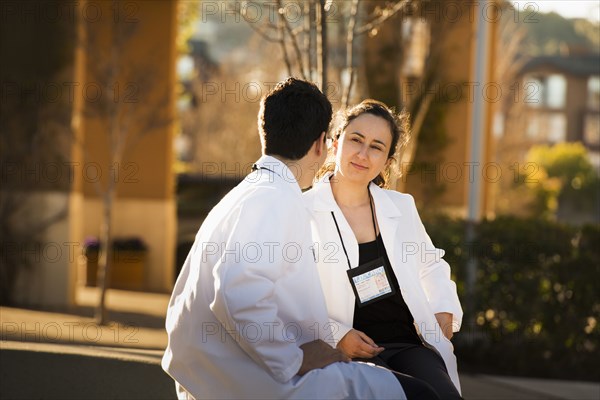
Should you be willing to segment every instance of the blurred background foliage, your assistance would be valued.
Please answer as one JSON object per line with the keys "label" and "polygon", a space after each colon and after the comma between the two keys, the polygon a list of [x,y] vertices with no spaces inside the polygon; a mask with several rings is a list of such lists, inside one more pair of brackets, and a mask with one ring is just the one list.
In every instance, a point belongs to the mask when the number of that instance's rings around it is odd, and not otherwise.
{"label": "blurred background foliage", "polygon": [[518,9],[515,20],[527,27],[527,35],[520,50],[523,53],[531,56],[546,55],[552,55],[567,51],[566,44],[572,47],[576,47],[579,51],[586,50],[593,52],[597,52],[600,45],[600,38],[597,25],[588,20],[582,19],[568,19],[554,12],[546,13]]}
{"label": "blurred background foliage", "polygon": [[518,184],[524,183],[529,186],[535,194],[535,201],[531,210],[534,215],[553,217],[567,222],[578,223],[581,214],[594,214],[598,220],[599,210],[599,177],[598,173],[589,160],[585,147],[580,142],[570,143],[566,142],[556,144],[552,146],[546,145],[533,146],[529,151],[526,157],[527,162],[532,163],[539,168],[540,178],[528,183],[518,179]]}
{"label": "blurred background foliage", "polygon": [[[471,253],[477,258],[478,266],[473,308],[474,314],[464,316],[462,328],[453,341],[462,370],[485,373],[591,380],[596,380],[599,367],[598,355],[600,339],[600,301],[597,294],[597,280],[600,275],[600,227],[596,225],[577,227],[538,218],[499,217],[493,220],[483,220],[477,226],[477,238],[475,243],[466,243],[464,239],[466,221],[439,215],[423,218],[427,230],[436,246],[446,250],[445,260],[451,265],[461,298],[465,299],[465,280],[467,259]],[[469,306],[463,302],[463,309]]]}
{"label": "blurred background foliage", "polygon": [[569,224],[580,225],[588,220],[600,220],[600,180],[598,171],[590,162],[586,148],[579,142],[565,142],[552,145],[545,144],[532,146],[527,153],[523,167],[518,170],[514,168],[515,178],[505,196],[515,198],[514,205],[514,214],[561,221]]}

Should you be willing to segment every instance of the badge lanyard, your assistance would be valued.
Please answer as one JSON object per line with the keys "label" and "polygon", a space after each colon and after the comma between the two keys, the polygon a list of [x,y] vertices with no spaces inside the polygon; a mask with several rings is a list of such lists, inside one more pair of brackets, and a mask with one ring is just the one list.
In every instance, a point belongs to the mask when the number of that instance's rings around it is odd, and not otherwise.
{"label": "badge lanyard", "polygon": [[338,224],[333,211],[331,212],[348,264],[348,268],[347,272],[349,280],[355,295],[357,307],[362,307],[380,300],[394,295],[396,290],[390,282],[388,277],[385,258],[382,254],[379,241],[377,237],[377,232],[373,207],[373,200],[369,191],[369,197],[373,226],[375,232],[378,258],[374,260],[352,268],[347,251],[344,244]]}

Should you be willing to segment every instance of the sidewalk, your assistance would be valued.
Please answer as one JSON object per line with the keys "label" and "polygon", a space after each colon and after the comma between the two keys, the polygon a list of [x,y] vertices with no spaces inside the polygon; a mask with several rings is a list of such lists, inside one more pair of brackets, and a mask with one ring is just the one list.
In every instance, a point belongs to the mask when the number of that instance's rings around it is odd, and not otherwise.
{"label": "sidewalk", "polygon": [[77,305],[70,310],[49,311],[2,307],[0,314],[1,331],[0,340],[24,341],[38,343],[75,344],[80,345],[121,347],[164,350],[167,344],[167,338],[164,326],[164,320],[169,298],[166,294],[147,293],[116,290],[108,290],[106,301],[110,323],[106,326],[99,326],[93,321],[94,309],[98,296],[97,288],[78,288],[76,295]]}
{"label": "sidewalk", "polygon": [[[101,328],[93,322],[93,308],[97,295],[96,289],[82,288],[77,293],[77,307],[59,312],[40,311],[17,308],[0,307],[0,398],[165,398],[175,398],[174,387],[170,378],[160,369],[160,359],[167,342],[164,326],[164,317],[169,295],[109,290],[107,298],[110,320],[116,322]],[[461,374],[464,398],[488,400],[497,399],[600,399],[600,383]]]}

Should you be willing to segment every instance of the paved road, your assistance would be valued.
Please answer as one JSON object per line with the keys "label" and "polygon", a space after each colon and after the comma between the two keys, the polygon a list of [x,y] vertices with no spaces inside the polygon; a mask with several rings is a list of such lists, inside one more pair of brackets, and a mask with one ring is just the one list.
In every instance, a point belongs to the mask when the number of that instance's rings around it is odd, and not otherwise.
{"label": "paved road", "polygon": [[[160,361],[162,350],[135,349],[94,346],[19,342],[15,341],[1,341],[0,346],[0,399],[29,399],[33,398],[58,399],[174,399],[175,395],[172,380],[160,369]],[[585,399],[596,400],[600,398],[600,385],[596,384],[545,380],[462,374],[463,395],[466,400],[519,399]]]}
{"label": "paved road", "polygon": [[[91,307],[96,297],[94,289],[84,289],[77,292],[78,307],[62,312],[37,311],[28,309],[0,307],[0,399],[29,399],[33,398],[56,399],[175,399],[173,382],[160,368],[160,359],[166,344],[166,335],[163,328],[165,311],[168,300],[168,295],[109,290],[108,302],[111,320],[117,322],[101,328],[93,323]],[[464,399],[469,400],[542,399],[600,400],[600,383],[582,382],[461,374]]]}
{"label": "paved road", "polygon": [[142,354],[123,352],[122,348],[114,351],[105,348],[70,345],[64,345],[12,342],[2,342],[2,348],[0,352],[0,398],[5,399],[164,399],[176,399],[175,393],[171,378],[163,372],[159,365],[160,352],[145,354],[149,350],[141,350]]}

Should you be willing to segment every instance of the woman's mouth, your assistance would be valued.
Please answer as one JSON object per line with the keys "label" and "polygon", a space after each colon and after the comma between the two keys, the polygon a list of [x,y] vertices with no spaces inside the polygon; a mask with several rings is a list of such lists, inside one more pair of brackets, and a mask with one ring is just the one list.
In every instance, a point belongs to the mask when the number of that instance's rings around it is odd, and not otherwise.
{"label": "woman's mouth", "polygon": [[359,170],[363,171],[368,169],[368,167],[358,164],[357,164],[353,162],[351,162],[351,166],[352,165]]}

